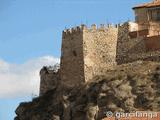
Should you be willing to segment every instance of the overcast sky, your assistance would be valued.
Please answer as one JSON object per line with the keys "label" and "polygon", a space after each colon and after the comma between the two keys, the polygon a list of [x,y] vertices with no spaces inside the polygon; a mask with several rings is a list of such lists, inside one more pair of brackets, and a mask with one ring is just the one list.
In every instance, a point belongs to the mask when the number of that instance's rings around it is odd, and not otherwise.
{"label": "overcast sky", "polygon": [[40,68],[44,65],[53,65],[59,61],[61,46],[61,33],[64,28],[69,28],[76,25],[80,25],[82,23],[86,24],[89,26],[94,23],[96,24],[117,23],[124,22],[130,20],[134,20],[133,12],[131,8],[140,3],[147,2],[150,0],[85,0],[0,0],[0,120],[13,120],[14,116],[14,111],[19,103],[19,102],[31,100],[32,94],[38,94],[39,88],[39,72]]}

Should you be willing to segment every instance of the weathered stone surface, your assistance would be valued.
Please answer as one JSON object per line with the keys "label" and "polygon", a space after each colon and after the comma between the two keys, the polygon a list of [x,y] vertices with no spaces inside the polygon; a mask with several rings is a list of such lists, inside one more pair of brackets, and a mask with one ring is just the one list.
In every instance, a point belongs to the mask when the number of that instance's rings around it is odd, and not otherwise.
{"label": "weathered stone surface", "polygon": [[[60,68],[58,71],[50,70],[46,67],[43,68],[40,73],[41,77],[40,95],[44,94],[48,90],[57,88],[57,84],[58,85],[70,88],[74,86],[79,86],[85,84],[83,83],[91,82],[95,76],[103,74],[105,70],[114,68],[117,64],[119,65],[139,60],[150,61],[160,61],[160,41],[159,43],[160,35],[160,26],[159,9],[156,5],[160,6],[160,2],[156,0],[156,1],[143,5],[139,7],[134,7],[135,13],[136,14],[135,18],[135,22],[130,22],[130,21],[120,24],[114,26],[110,24],[106,25],[102,24],[99,27],[94,24],[90,27],[88,27],[83,24],[79,26],[64,30],[62,34],[62,38],[61,59]],[[145,5],[151,4],[149,8]],[[155,9],[150,9],[152,7]]]}
{"label": "weathered stone surface", "polygon": [[49,91],[43,95],[37,98],[33,99],[33,101],[28,103],[23,103],[17,108],[16,112],[17,116],[14,120],[59,120],[57,119],[64,120],[99,120],[107,116],[104,114],[108,111],[116,112],[117,111],[125,112],[129,112],[137,110],[146,111],[160,111],[160,63],[152,62],[148,62],[138,61],[133,63],[121,65],[114,68],[103,73],[103,75],[97,76],[93,79],[91,83],[87,83],[82,86],[70,88],[63,88],[59,87],[55,89]]}
{"label": "weathered stone surface", "polygon": [[[148,44],[146,40],[147,40],[146,36],[138,36],[135,38],[131,38],[129,35],[131,27],[133,23],[129,22],[127,22],[119,26],[118,31],[117,49],[116,56],[116,61],[118,65],[127,63],[139,60],[150,61],[160,61],[159,55],[160,57],[160,51],[158,50],[148,50],[148,46],[152,46],[154,48],[153,42],[155,44],[154,40],[149,39],[148,42],[152,43],[150,45],[146,45]],[[158,45],[160,48],[159,44]],[[158,37],[157,39],[159,39]]]}
{"label": "weathered stone surface", "polygon": [[[78,26],[79,27],[64,30],[62,36],[62,48],[60,68],[56,70],[45,67],[40,72],[41,77],[40,92],[40,97],[35,99],[31,102],[21,104],[16,111],[17,116],[14,120],[88,120],[99,120],[105,117],[105,112],[109,110],[113,112],[117,111],[128,112],[138,110],[160,111],[160,63],[144,62],[143,61],[160,61],[160,43],[159,41],[160,37],[159,8],[154,6],[151,6],[155,9],[146,8],[141,5],[140,9],[135,7],[136,19],[136,23],[132,22],[128,22],[114,26],[110,25],[102,25],[98,27],[94,24],[90,28],[84,25]],[[154,1],[154,4],[160,1]],[[129,62],[131,64],[124,65]],[[138,60],[144,60],[136,62]]]}
{"label": "weathered stone surface", "polygon": [[[90,82],[95,75],[100,75],[101,73],[107,69],[111,69],[113,67],[118,64],[118,65],[127,63],[139,60],[160,61],[160,52],[156,51],[160,46],[160,45],[155,43],[159,41],[154,41],[146,36],[150,33],[140,34],[135,31],[137,35],[135,38],[131,38],[129,33],[133,31],[134,30],[138,30],[137,26],[138,27],[136,23],[132,22],[126,22],[122,24],[114,26],[110,25],[106,26],[107,25],[101,25],[98,29],[95,24],[90,28],[84,25],[79,26],[75,28],[65,30],[63,33],[62,42],[62,49],[60,75],[61,80],[61,84],[63,84],[71,87],[76,85],[78,86],[86,82]],[[153,44],[149,45],[147,44],[149,43],[153,43],[157,45],[156,50],[150,50],[148,47],[154,48]],[[155,39],[159,38],[156,37]],[[74,79],[74,81],[71,80]]]}
{"label": "weathered stone surface", "polygon": [[49,67],[45,66],[41,69],[40,74],[40,96],[47,92],[48,91],[52,89],[56,89],[57,87],[60,83],[60,75],[59,66],[58,64],[52,67],[50,65]]}
{"label": "weathered stone surface", "polygon": [[83,43],[84,63],[84,70],[85,82],[90,82],[94,76],[101,74],[104,69],[108,69],[116,65],[116,52],[117,44],[118,28],[114,26],[111,26],[111,25],[108,27],[102,25],[101,27],[96,29],[97,30],[91,29],[86,29],[83,34]]}
{"label": "weathered stone surface", "polygon": [[102,25],[98,28],[96,28],[96,25],[92,25],[92,29],[87,27],[88,26],[82,25],[79,27],[73,28],[69,30],[67,30],[63,32],[62,41],[62,49],[60,74],[61,78],[61,83],[72,87],[73,86],[82,84],[91,80],[95,75],[100,73],[101,72],[103,68],[107,68],[111,67],[116,64],[116,48],[117,42],[118,28],[114,26],[109,25],[108,27],[103,25]]}
{"label": "weathered stone surface", "polygon": [[[148,35],[139,35],[138,31],[133,31],[138,35],[134,38],[130,37],[130,33],[134,30],[138,30],[136,23],[130,22],[126,22],[122,24],[114,26],[108,25],[102,25],[98,28],[96,25],[92,25],[91,28],[84,25],[79,26],[75,28],[69,29],[63,31],[62,42],[62,50],[60,68],[58,71],[51,70],[46,67],[46,70],[43,68],[40,73],[41,77],[40,95],[45,93],[47,91],[56,87],[60,84],[66,87],[70,87],[77,86],[81,85],[87,82],[91,82],[95,76],[100,75],[107,69],[111,69],[117,65],[128,63],[139,60],[150,61],[160,61],[160,51],[157,50],[157,48],[160,48],[160,44],[158,44],[158,38],[156,37],[153,39],[157,39],[156,41],[146,37]],[[154,47],[156,43],[157,47]],[[151,47],[154,50],[150,50]]]}

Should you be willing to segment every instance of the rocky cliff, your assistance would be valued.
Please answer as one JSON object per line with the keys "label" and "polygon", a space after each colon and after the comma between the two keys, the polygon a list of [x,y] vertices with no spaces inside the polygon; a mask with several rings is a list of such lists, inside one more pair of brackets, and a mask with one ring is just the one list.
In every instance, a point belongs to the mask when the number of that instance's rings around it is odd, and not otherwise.
{"label": "rocky cliff", "polygon": [[93,82],[87,83],[81,86],[76,87],[72,88],[67,88],[60,86],[58,86],[52,90],[49,91],[42,96],[33,99],[32,102],[25,102],[20,104],[16,111],[17,116],[14,120],[100,120],[106,116],[107,111],[117,112],[115,111],[129,112],[138,110],[151,111],[160,111],[160,63],[152,62],[146,62],[138,61],[136,62],[118,66],[111,70],[106,71],[102,74],[94,78]]}

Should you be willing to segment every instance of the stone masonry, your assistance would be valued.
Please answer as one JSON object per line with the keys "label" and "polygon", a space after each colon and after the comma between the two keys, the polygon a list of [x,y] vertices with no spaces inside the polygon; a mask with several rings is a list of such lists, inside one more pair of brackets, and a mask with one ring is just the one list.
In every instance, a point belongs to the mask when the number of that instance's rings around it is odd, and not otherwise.
{"label": "stone masonry", "polygon": [[[53,72],[51,70],[44,68],[40,71],[41,79],[40,94],[42,94],[49,90],[58,84],[67,87],[71,88],[74,86],[78,86],[87,82],[91,82],[92,78],[103,73],[106,69],[112,69],[114,66],[138,60],[160,61],[160,36],[159,34],[160,30],[159,25],[160,27],[160,19],[158,15],[160,12],[160,0],[139,6],[134,7],[135,13],[135,22],[127,22],[120,24],[114,26],[109,24],[104,26],[103,24],[98,27],[94,24],[90,27],[88,27],[85,25],[78,26],[70,29],[65,29],[62,34],[62,42],[61,55],[60,70],[57,72]],[[152,12],[154,13],[155,16],[152,16]],[[151,12],[147,12],[148,9]],[[150,16],[149,18],[146,16]]]}
{"label": "stone masonry", "polygon": [[116,52],[117,38],[118,28],[110,25],[108,26],[101,25],[98,29],[96,26],[97,25],[93,25],[92,24],[91,29],[84,25],[80,25],[82,26],[63,31],[62,47],[61,64],[60,75],[61,73],[61,82],[69,87],[72,87],[76,85],[82,84],[82,83],[90,81],[95,75],[100,73],[103,68],[107,68],[111,67],[116,64]]}
{"label": "stone masonry", "polygon": [[141,35],[137,36],[133,39],[130,35],[130,33],[135,32],[136,28],[136,24],[132,22],[127,22],[120,25],[114,25],[116,26],[108,25],[102,25],[98,28],[94,23],[90,28],[84,25],[78,26],[74,28],[65,30],[63,32],[62,41],[62,45],[60,69],[58,74],[54,72],[50,71],[50,74],[44,73],[44,67],[41,71],[41,81],[40,94],[45,92],[51,89],[53,84],[58,80],[60,84],[67,87],[71,87],[80,85],[87,82],[90,82],[94,76],[102,74],[106,69],[112,69],[114,66],[131,62],[138,60],[145,60],[160,61],[160,52],[156,51],[148,50],[147,47],[146,40],[145,36]]}
{"label": "stone masonry", "polygon": [[40,80],[41,78],[40,85],[40,97],[42,95],[49,90],[57,88],[58,85],[60,80],[59,69],[56,70],[52,68],[54,67],[48,67],[44,66],[41,70],[40,73]]}
{"label": "stone masonry", "polygon": [[65,31],[63,31],[62,40],[61,56],[60,71],[61,81],[64,81],[60,83],[71,86],[76,83],[79,84],[80,84],[85,82],[84,75],[84,68],[83,51],[83,28],[79,27],[78,27],[74,29],[69,29]]}

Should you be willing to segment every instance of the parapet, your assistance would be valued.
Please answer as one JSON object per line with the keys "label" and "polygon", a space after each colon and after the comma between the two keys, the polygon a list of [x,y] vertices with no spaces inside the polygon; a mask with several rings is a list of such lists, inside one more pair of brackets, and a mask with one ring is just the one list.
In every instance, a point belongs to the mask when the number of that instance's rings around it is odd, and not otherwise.
{"label": "parapet", "polygon": [[75,33],[79,33],[85,31],[91,32],[100,31],[108,31],[110,29],[116,29],[121,25],[119,24],[114,24],[116,25],[110,24],[100,24],[100,26],[99,26],[95,24],[93,24],[90,26],[89,27],[84,24],[79,25],[81,26],[77,26],[69,29],[65,29],[63,32],[63,35],[70,35]]}

